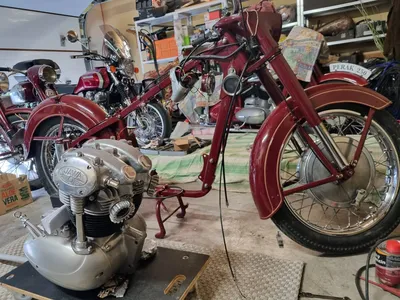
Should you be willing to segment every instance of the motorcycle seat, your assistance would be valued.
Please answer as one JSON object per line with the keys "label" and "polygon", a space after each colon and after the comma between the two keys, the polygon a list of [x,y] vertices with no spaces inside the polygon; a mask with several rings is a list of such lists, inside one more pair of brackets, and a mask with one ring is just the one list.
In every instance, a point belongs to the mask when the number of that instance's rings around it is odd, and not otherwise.
{"label": "motorcycle seat", "polygon": [[55,69],[57,74],[58,79],[60,76],[61,71],[59,65],[55,62],[53,60],[47,59],[32,59],[34,60],[30,60],[19,62],[13,66],[13,69],[21,70],[22,71],[26,71],[30,68],[37,65],[47,65]]}

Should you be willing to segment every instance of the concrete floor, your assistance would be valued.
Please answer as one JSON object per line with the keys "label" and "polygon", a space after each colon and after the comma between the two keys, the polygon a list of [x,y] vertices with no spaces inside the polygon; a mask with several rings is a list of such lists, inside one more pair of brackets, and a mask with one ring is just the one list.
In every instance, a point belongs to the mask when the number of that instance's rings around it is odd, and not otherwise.
{"label": "concrete floor", "polygon": [[[354,284],[354,275],[358,268],[365,264],[366,255],[361,255],[345,257],[325,257],[315,252],[306,249],[298,245],[282,234],[284,241],[284,249],[278,247],[276,239],[277,229],[271,221],[263,221],[259,219],[250,194],[229,193],[230,206],[223,208],[225,230],[229,251],[248,251],[262,253],[274,257],[292,260],[300,260],[306,263],[303,280],[302,291],[335,296],[346,296],[353,300],[360,299]],[[173,217],[166,223],[167,237],[170,240],[194,244],[206,247],[222,247],[222,240],[219,221],[218,198],[218,191],[213,190],[206,197],[199,199],[184,199],[190,204],[185,220],[180,220]],[[0,217],[0,247],[5,245],[19,237],[26,234],[25,230],[17,220],[10,213]],[[51,207],[49,198],[43,190],[34,192],[35,202],[19,210],[28,215],[31,221],[35,223],[39,222],[41,215]],[[140,211],[147,221],[148,229],[148,236],[152,238],[158,231],[154,210],[155,200],[144,200],[141,205]],[[372,286],[370,299],[388,300],[397,298]],[[183,188],[195,188],[197,184],[185,184]],[[237,275],[240,281],[240,274]]]}

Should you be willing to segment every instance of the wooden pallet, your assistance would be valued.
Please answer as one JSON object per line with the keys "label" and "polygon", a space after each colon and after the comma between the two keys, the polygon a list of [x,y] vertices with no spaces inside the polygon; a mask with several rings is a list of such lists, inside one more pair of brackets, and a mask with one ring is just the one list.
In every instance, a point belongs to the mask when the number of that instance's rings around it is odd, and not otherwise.
{"label": "wooden pallet", "polygon": [[[141,263],[135,273],[130,279],[129,287],[124,297],[118,299],[132,300],[136,299],[147,300],[152,300],[175,299],[184,300],[190,292],[194,290],[197,281],[209,263],[209,256],[201,254],[164,248],[159,247],[156,256],[151,260]],[[7,274],[0,278],[0,284],[5,288],[17,293],[26,295],[39,300],[70,300],[97,299],[98,290],[79,292],[68,290],[60,287],[52,283],[39,274],[29,263],[25,263]]]}

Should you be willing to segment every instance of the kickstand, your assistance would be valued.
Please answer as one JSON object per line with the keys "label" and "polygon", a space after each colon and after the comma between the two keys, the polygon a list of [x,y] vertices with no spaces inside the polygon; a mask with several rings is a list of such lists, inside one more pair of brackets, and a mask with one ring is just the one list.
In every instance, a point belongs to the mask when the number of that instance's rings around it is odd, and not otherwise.
{"label": "kickstand", "polygon": [[172,212],[166,217],[162,220],[161,211],[161,207],[165,208],[166,213],[168,210],[163,202],[165,200],[170,198],[172,197],[163,197],[157,198],[156,207],[156,216],[160,231],[155,235],[155,237],[161,239],[165,237],[166,233],[165,226],[164,228],[164,223],[180,209],[181,210],[176,216],[181,219],[185,217],[186,211],[187,207],[188,209],[188,204],[184,204],[181,196],[181,192],[179,192],[176,196],[179,206]]}

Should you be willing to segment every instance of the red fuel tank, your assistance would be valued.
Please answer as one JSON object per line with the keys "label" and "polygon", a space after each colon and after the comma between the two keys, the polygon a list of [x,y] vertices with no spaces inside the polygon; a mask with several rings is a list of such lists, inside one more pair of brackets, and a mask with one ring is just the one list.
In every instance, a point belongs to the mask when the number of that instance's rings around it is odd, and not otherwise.
{"label": "red fuel tank", "polygon": [[101,89],[107,89],[110,84],[110,80],[109,76],[105,67],[101,67],[99,68],[95,68],[95,70],[87,72],[80,77],[78,82],[75,88],[73,94],[77,94],[81,92],[94,90]]}

